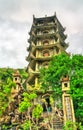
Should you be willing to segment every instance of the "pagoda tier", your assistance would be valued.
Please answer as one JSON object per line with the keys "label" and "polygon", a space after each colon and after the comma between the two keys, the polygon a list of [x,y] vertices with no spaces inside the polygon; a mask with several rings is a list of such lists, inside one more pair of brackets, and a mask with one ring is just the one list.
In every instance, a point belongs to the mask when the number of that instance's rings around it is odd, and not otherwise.
{"label": "pagoda tier", "polygon": [[63,41],[65,40],[67,36],[66,35],[62,36],[60,35],[63,35],[58,32],[50,32],[52,33],[39,34],[38,34],[34,36],[32,35],[28,41],[31,42],[31,41],[36,42],[37,40],[41,40],[44,39],[42,40],[46,39],[50,39],[48,38],[55,39],[56,42],[58,38],[61,42],[65,42]]}
{"label": "pagoda tier", "polygon": [[[33,55],[37,49],[40,50],[47,49],[58,48],[59,46],[59,41],[57,39],[57,42],[52,42],[49,44],[50,43],[45,43],[45,46],[43,42],[43,45],[40,41],[40,44],[35,45],[33,42],[28,48],[27,46],[27,50],[28,52],[31,48],[32,50]],[[65,49],[69,46],[68,45],[67,43],[62,43],[62,47],[60,48]],[[65,48],[64,46],[65,44]],[[47,44],[48,44],[48,45],[47,46]]]}
{"label": "pagoda tier", "polygon": [[67,53],[65,52],[67,51],[65,51],[68,46],[68,44],[64,42],[67,37],[64,33],[65,30],[57,18],[55,14],[53,16],[47,17],[48,16],[41,18],[35,18],[33,15],[33,23],[29,34],[30,36],[29,41],[28,39],[29,44],[29,48],[28,46],[27,50],[29,53],[29,54],[26,58],[26,59],[29,63],[27,69],[26,69],[29,75],[27,81],[27,87],[28,89],[28,85],[35,86],[33,87],[37,86],[38,83],[39,85],[39,69],[43,67],[47,67],[49,63],[50,59],[51,61],[52,56],[57,55],[63,52]]}
{"label": "pagoda tier", "polygon": [[50,30],[54,29],[56,31],[57,26],[56,25],[52,23],[53,24],[49,24],[39,25],[33,25],[33,27],[32,25],[33,31],[32,30],[28,33],[31,35],[32,33],[33,35],[37,34],[37,29],[39,33],[41,30],[43,32],[45,28],[45,30],[49,30],[52,29]]}
{"label": "pagoda tier", "polygon": [[[50,24],[50,27],[49,24],[45,25],[47,24],[43,25],[38,26],[40,25],[38,25],[32,26],[33,31],[32,29],[29,33],[29,34],[35,36],[33,35],[41,34],[41,32],[42,30],[42,33],[46,33],[50,30],[53,31],[53,29],[55,33],[56,32],[60,31],[60,35],[62,32],[63,36],[64,34],[65,36],[64,31],[66,29],[62,30],[57,23],[57,25],[56,26],[54,23]],[[60,29],[59,30],[59,28],[60,28]],[[37,32],[37,30],[38,30],[38,31]]]}
{"label": "pagoda tier", "polygon": [[[30,52],[28,56],[29,57],[26,57],[27,62],[28,61],[33,60],[37,61],[40,60],[40,61],[45,60],[43,61],[48,60],[50,60],[52,56],[57,55],[63,52],[65,52],[66,54],[66,52],[62,46],[59,50],[60,45],[58,44],[57,46],[53,44],[54,45],[49,45],[45,47],[45,46],[40,47],[42,46],[36,46],[34,47],[34,51]],[[36,49],[37,51],[37,56],[36,53]],[[32,50],[33,50],[33,49],[32,48]],[[49,51],[49,49],[50,49],[50,50]]]}
{"label": "pagoda tier", "polygon": [[40,29],[38,30],[42,29],[46,29],[50,27],[50,28],[57,29],[57,27],[58,25],[63,32],[65,31],[65,27],[64,29],[63,27],[59,21],[56,16],[56,14],[55,14],[52,16],[48,17],[46,16],[42,18],[35,18],[33,15],[33,23],[31,28],[30,33],[34,31],[38,32],[35,30],[37,30]]}

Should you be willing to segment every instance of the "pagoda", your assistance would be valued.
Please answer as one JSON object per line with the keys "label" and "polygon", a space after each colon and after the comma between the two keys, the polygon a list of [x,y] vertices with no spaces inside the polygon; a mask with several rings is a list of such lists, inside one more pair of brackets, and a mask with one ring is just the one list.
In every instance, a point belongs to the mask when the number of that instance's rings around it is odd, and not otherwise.
{"label": "pagoda", "polygon": [[32,86],[33,88],[38,86],[39,82],[39,69],[42,67],[48,67],[49,61],[51,60],[52,56],[57,55],[58,55],[63,52],[67,53],[66,52],[66,48],[67,50],[68,45],[69,44],[65,43],[65,38],[66,40],[67,35],[64,34],[65,28],[63,28],[63,27],[59,21],[56,15],[56,13],[52,16],[48,16],[50,17],[46,16],[41,18],[35,18],[34,14],[33,17],[33,21],[31,29],[29,33],[30,37],[28,40],[29,44],[29,48],[28,46],[27,50],[29,53],[28,57],[26,57],[26,59],[29,63],[27,69],[27,71],[29,75],[27,81],[27,89],[31,88]]}
{"label": "pagoda", "polygon": [[[47,68],[50,61],[52,57],[60,54],[64,52],[68,54],[66,51],[68,45],[65,41],[67,37],[64,33],[65,30],[59,21],[55,13],[53,16],[47,16],[40,18],[35,18],[35,16],[33,16],[33,21],[31,29],[29,33],[30,37],[28,41],[30,46],[26,49],[29,53],[27,58],[26,59],[29,63],[26,70],[28,73],[28,77],[24,83],[26,83],[26,88],[23,88],[21,81],[22,81],[19,71],[16,71],[13,75],[13,81],[16,85],[17,86],[12,86],[11,91],[11,95],[9,99],[9,104],[5,111],[4,111],[3,115],[0,119],[0,129],[3,130],[3,126],[6,125],[9,130],[22,130],[23,126],[22,125],[26,122],[24,121],[29,120],[33,125],[30,126],[30,130],[50,130],[50,129],[55,130],[62,130],[67,121],[75,122],[73,103],[72,99],[69,93],[70,87],[70,81],[69,76],[66,76],[61,78],[62,93],[62,103],[62,109],[58,108],[56,104],[60,102],[54,98],[53,100],[54,100],[53,104],[51,104],[50,99],[51,96],[53,91],[49,88],[49,90],[45,92],[40,91],[40,84],[39,77],[40,73],[39,71],[41,67]],[[29,100],[31,101],[33,105],[29,107],[26,111],[20,113],[19,109],[19,105],[23,99],[23,93],[26,91],[27,94],[29,94],[34,90],[38,90],[34,92],[36,92],[37,96],[36,98]],[[32,113],[34,109],[39,104],[43,107],[42,111],[43,111],[39,118],[34,118]],[[73,129],[73,125],[72,127],[73,130],[76,130],[76,128]],[[56,101],[56,103],[55,104],[55,99]],[[36,125],[36,129],[35,128]]]}
{"label": "pagoda", "polygon": [[[69,77],[67,81],[65,81],[65,77],[61,80],[62,84],[62,106],[63,106],[62,110],[58,109],[55,104],[52,106],[51,107],[50,100],[50,95],[51,95],[53,91],[50,89],[48,90],[44,93],[41,92],[40,89],[41,84],[39,78],[40,73],[39,71],[42,67],[47,68],[50,61],[53,56],[56,56],[62,53],[64,53],[68,54],[66,51],[68,45],[65,41],[67,37],[68,36],[64,34],[65,29],[61,24],[58,19],[55,12],[55,14],[52,16],[47,16],[40,18],[36,18],[33,14],[33,21],[31,29],[29,33],[30,37],[28,40],[29,44],[29,46],[27,49],[28,53],[29,51],[28,57],[26,57],[26,59],[29,63],[27,67],[28,77],[26,81],[26,85],[27,91],[32,92],[30,91],[36,90],[38,96],[37,103],[41,104],[43,108],[43,121],[46,117],[48,119],[48,123],[40,123],[44,126],[41,128],[47,130],[50,128],[46,129],[45,128],[44,124],[45,125],[49,124],[49,127],[54,129],[57,130],[62,130],[63,126],[63,124],[66,125],[66,121],[70,121],[75,122],[74,110],[73,105],[72,98],[71,100],[70,94],[68,94],[70,88],[69,81]],[[52,117],[53,115],[53,118],[51,124],[49,122],[49,117]],[[65,88],[65,84],[67,84],[67,85]],[[43,103],[42,101],[44,100],[45,102]],[[65,101],[66,99],[67,101],[67,102]],[[54,124],[53,125],[53,126],[50,125]],[[54,100],[55,102],[55,99]]]}

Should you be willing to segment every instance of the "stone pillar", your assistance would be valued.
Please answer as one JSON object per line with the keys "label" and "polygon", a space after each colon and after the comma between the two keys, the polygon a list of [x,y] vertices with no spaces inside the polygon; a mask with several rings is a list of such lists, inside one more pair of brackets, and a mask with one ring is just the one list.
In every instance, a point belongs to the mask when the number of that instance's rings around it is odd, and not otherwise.
{"label": "stone pillar", "polygon": [[75,122],[75,117],[74,113],[73,102],[71,97],[69,93],[70,87],[70,83],[69,78],[70,77],[66,76],[61,79],[62,85],[62,99],[63,107],[64,119],[64,123],[65,125],[67,121]]}
{"label": "stone pillar", "polygon": [[38,78],[36,76],[35,81],[35,87],[38,87]]}

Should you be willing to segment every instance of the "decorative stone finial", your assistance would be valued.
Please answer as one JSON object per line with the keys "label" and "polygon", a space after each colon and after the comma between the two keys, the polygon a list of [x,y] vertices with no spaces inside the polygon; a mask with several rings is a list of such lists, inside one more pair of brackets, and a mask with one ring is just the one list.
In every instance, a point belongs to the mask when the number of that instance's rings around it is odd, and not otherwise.
{"label": "decorative stone finial", "polygon": [[17,69],[13,75],[15,78],[16,76],[19,77],[17,76],[21,77],[19,71]]}
{"label": "decorative stone finial", "polygon": [[21,78],[20,74],[18,70],[17,69],[13,75],[13,80],[16,84],[20,84],[21,82]]}
{"label": "decorative stone finial", "polygon": [[61,79],[61,82],[69,81],[69,76],[67,74],[65,77],[64,75]]}
{"label": "decorative stone finial", "polygon": [[34,20],[35,16],[33,13],[33,18]]}
{"label": "decorative stone finial", "polygon": [[56,16],[56,12],[54,12],[54,16]]}

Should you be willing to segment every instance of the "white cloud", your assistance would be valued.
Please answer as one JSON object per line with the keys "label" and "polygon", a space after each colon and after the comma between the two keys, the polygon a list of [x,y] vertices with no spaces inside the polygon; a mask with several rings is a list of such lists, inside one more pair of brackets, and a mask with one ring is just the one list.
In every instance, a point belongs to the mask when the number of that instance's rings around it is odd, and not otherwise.
{"label": "white cloud", "polygon": [[78,32],[80,33],[71,34],[68,39],[70,41],[71,41],[69,45],[68,51],[75,54],[83,54],[83,33]]}
{"label": "white cloud", "polygon": [[83,0],[76,1],[76,0],[52,0],[9,0],[0,0],[0,67],[10,66],[11,67],[23,67],[27,65],[27,63],[25,60],[25,58],[27,55],[26,47],[28,46],[27,40],[29,36],[28,33],[30,30],[32,23],[32,15],[35,14],[35,17],[43,17],[47,14],[48,15],[53,15],[55,11],[59,20],[63,26],[64,27],[66,27],[66,32],[64,33],[68,34],[68,38],[67,40],[70,44],[69,48],[67,50],[73,53],[82,53],[83,55],[83,47],[82,43],[83,39],[83,14],[82,16],[83,8]]}
{"label": "white cloud", "polygon": [[[27,34],[26,36],[27,29],[24,24],[22,27],[22,23],[19,27],[18,29],[18,27],[16,28],[13,24],[11,27],[11,23],[4,23],[6,22],[2,23],[2,28],[0,28],[0,59],[1,57],[0,67],[4,67],[8,66],[13,67],[22,67],[26,65],[25,58],[26,54],[27,55],[26,50],[27,42],[26,44],[27,40]],[[21,30],[20,28],[21,26]]]}

